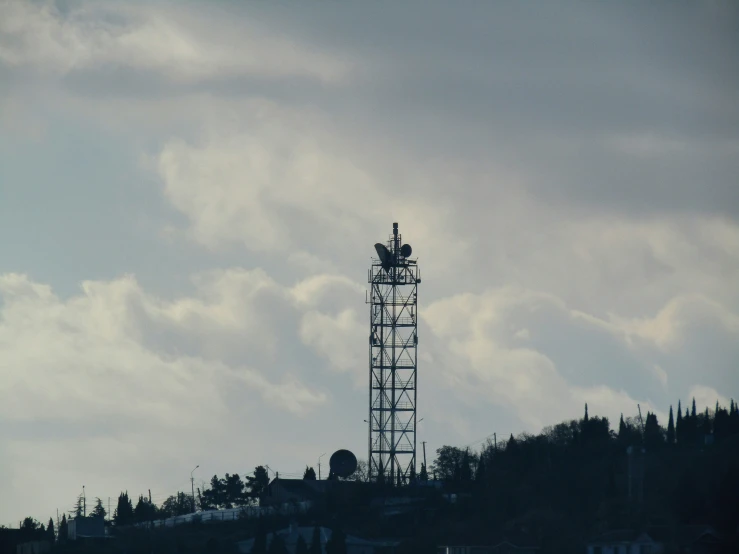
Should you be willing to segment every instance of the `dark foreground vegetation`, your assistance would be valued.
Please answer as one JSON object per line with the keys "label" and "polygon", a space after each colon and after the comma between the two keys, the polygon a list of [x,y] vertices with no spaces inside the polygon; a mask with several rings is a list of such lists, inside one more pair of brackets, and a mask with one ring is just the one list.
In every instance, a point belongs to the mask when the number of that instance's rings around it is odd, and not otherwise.
{"label": "dark foreground vegetation", "polygon": [[[437,458],[427,473],[424,467],[414,483],[399,486],[351,483],[355,493],[334,498],[330,495],[309,513],[296,516],[238,520],[234,522],[187,524],[172,528],[140,529],[130,523],[191,511],[193,504],[208,509],[237,506],[257,502],[268,484],[261,466],[243,483],[237,474],[213,479],[208,490],[168,500],[163,506],[154,506],[142,495],[135,504],[122,492],[109,529],[113,538],[90,543],[57,540],[54,547],[57,552],[165,553],[170,552],[236,552],[236,542],[259,535],[253,554],[285,554],[283,544],[267,545],[266,534],[293,524],[325,527],[364,538],[394,539],[400,542],[398,552],[434,553],[439,544],[489,544],[505,534],[524,534],[541,547],[540,553],[585,552],[589,538],[612,529],[643,529],[653,526],[676,530],[692,524],[708,524],[723,536],[725,552],[739,552],[739,407],[732,401],[730,406],[697,411],[694,401],[690,409],[671,411],[667,426],[663,427],[653,413],[642,418],[622,418],[614,430],[607,419],[589,415],[586,406],[583,418],[546,428],[538,435],[524,434],[496,443],[487,441],[479,451],[447,445],[437,450]],[[54,534],[54,521],[42,526],[29,517],[22,525],[26,539],[50,539]],[[406,501],[407,509],[389,514],[384,508],[389,498]],[[315,479],[315,474],[307,467],[305,479]],[[341,546],[335,546],[333,554],[343,554]]]}

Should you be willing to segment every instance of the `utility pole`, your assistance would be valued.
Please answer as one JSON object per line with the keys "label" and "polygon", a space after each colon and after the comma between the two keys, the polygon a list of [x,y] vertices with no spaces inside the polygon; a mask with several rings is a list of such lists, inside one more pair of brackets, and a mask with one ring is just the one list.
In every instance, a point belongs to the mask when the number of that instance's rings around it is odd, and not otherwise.
{"label": "utility pole", "polygon": [[319,456],[318,460],[319,478],[317,479],[321,480],[321,461],[320,461],[323,456],[325,456],[325,453],[323,453],[323,454]]}
{"label": "utility pole", "polygon": [[497,435],[498,434],[494,433],[494,449],[497,454]]}
{"label": "utility pole", "polygon": [[426,471],[427,476],[428,474],[428,469],[426,457],[426,450],[425,445],[426,447],[426,441],[423,441],[422,443],[423,449],[424,463],[424,467]]}
{"label": "utility pole", "polygon": [[110,497],[108,497],[108,519],[109,521],[112,520],[112,515],[110,511]]}
{"label": "utility pole", "polygon": [[194,479],[193,474],[195,470],[199,468],[198,464],[191,472],[191,492],[192,494],[191,499],[192,513],[195,513],[196,509],[195,507],[194,486]]}
{"label": "utility pole", "polygon": [[83,484],[83,517],[86,517],[86,502],[85,487]]}

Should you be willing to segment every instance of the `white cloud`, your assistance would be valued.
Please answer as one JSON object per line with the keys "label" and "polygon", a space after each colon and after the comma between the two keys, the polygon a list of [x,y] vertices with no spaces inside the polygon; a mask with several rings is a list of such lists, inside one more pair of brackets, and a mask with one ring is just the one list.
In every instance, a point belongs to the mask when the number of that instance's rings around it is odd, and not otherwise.
{"label": "white cloud", "polygon": [[155,71],[178,81],[195,81],[222,76],[255,75],[270,77],[291,76],[306,76],[329,82],[338,82],[345,78],[351,67],[347,62],[260,26],[254,19],[242,20],[237,24],[227,12],[208,10],[208,18],[204,19],[199,9],[168,11],[151,6],[142,7],[118,2],[82,4],[63,12],[57,9],[54,2],[30,2],[7,0],[3,3],[3,17],[0,21],[0,61],[10,66],[35,67],[48,71],[62,73],[86,69],[105,70],[118,67]]}
{"label": "white cloud", "polygon": [[[715,405],[717,401],[721,407],[728,408],[730,404],[730,398],[710,387],[703,385],[695,385],[689,390],[688,397],[690,400],[695,399],[698,411],[707,407],[712,411],[715,409]],[[683,405],[687,406],[691,403],[686,401]]]}
{"label": "white cloud", "polygon": [[[49,287],[35,283],[20,275],[4,275],[0,280],[3,322],[0,328],[4,364],[9,368],[2,374],[2,389],[6,392],[15,391],[2,406],[2,416],[7,419],[26,419],[38,416],[40,406],[44,416],[74,421],[99,413],[129,415],[134,398],[136,416],[156,419],[160,424],[171,425],[186,420],[191,425],[225,415],[221,386],[233,378],[239,378],[253,391],[293,412],[301,413],[325,401],[325,394],[308,390],[293,379],[284,383],[274,383],[246,364],[228,366],[218,359],[208,359],[196,354],[169,355],[146,346],[143,333],[167,326],[184,337],[189,334],[206,335],[214,330],[236,326],[239,331],[250,332],[256,329],[257,314],[237,314],[238,307],[245,308],[250,295],[257,294],[265,276],[259,271],[252,273],[225,274],[202,285],[201,298],[181,299],[169,305],[144,293],[131,276],[110,282],[84,282],[81,295],[63,301],[54,296]],[[179,406],[193,403],[206,408],[212,413],[204,419],[202,413],[180,412]],[[233,281],[239,278],[240,289],[233,287]]]}
{"label": "white cloud", "polygon": [[310,346],[321,356],[328,359],[333,369],[344,372],[355,372],[362,377],[360,382],[365,383],[364,375],[367,366],[366,346],[368,333],[365,325],[361,322],[355,310],[347,309],[334,316],[314,311],[310,311],[304,315],[301,322],[300,333],[301,339],[306,345]]}
{"label": "white cloud", "polygon": [[608,320],[603,320],[576,310],[572,310],[572,316],[609,331],[622,338],[631,346],[636,341],[642,341],[652,344],[663,351],[672,351],[680,346],[687,327],[698,322],[716,321],[731,334],[739,334],[739,316],[720,304],[701,295],[682,295],[673,298],[653,316],[634,318],[625,318],[612,313],[608,314]]}
{"label": "white cloud", "polygon": [[[433,303],[421,312],[423,319],[433,333],[432,347],[436,356],[443,359],[438,364],[449,372],[448,381],[457,390],[463,390],[466,398],[499,406],[515,413],[530,431],[536,431],[550,422],[579,416],[583,404],[589,403],[593,414],[597,413],[608,417],[613,421],[623,410],[636,407],[637,401],[623,390],[614,390],[606,386],[580,386],[569,383],[548,355],[532,347],[522,348],[516,335],[512,336],[507,329],[511,321],[518,323],[553,317],[552,324],[559,327],[571,325],[570,313],[562,301],[549,295],[514,287],[489,290],[479,295],[466,294],[444,299]],[[651,402],[642,399],[641,404],[658,413],[663,413]],[[448,344],[448,349],[435,347],[439,344]]]}

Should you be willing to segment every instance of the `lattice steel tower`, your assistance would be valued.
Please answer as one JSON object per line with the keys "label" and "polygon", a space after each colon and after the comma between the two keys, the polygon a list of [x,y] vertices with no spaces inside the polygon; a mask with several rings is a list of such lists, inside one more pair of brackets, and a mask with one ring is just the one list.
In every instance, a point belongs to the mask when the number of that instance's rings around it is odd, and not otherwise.
{"label": "lattice steel tower", "polygon": [[368,275],[371,290],[369,298],[370,311],[369,362],[370,369],[368,434],[369,438],[369,480],[388,482],[392,484],[407,483],[416,463],[417,343],[417,290],[421,279],[417,261],[410,258],[412,250],[409,244],[402,245],[397,223],[393,223],[393,232],[386,245],[375,243],[378,258],[373,258]]}

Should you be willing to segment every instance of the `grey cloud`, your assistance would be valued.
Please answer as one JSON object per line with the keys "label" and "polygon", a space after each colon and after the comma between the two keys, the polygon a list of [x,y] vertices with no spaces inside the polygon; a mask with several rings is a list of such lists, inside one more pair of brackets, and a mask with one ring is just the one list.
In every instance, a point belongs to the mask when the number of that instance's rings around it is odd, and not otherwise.
{"label": "grey cloud", "polygon": [[[7,316],[2,361],[21,371],[1,383],[19,410],[2,416],[0,458],[18,483],[53,482],[55,473],[112,451],[121,463],[96,488],[144,490],[153,483],[172,493],[171,475],[186,475],[204,450],[220,454],[202,466],[207,474],[248,470],[264,461],[280,471],[294,471],[335,445],[365,453],[366,354],[363,284],[373,243],[384,239],[395,220],[421,260],[421,310],[435,309],[420,325],[419,413],[430,453],[443,443],[465,444],[495,431],[501,436],[581,415],[583,402],[614,419],[637,404],[664,414],[669,403],[698,389],[701,397],[735,396],[736,333],[729,324],[739,305],[739,228],[737,224],[737,78],[729,26],[737,9],[720,3],[691,8],[567,3],[452,5],[427,2],[321,4],[225,3],[207,11],[198,4],[111,4],[89,13],[91,28],[152,29],[165,16],[172,44],[153,41],[150,59],[113,41],[86,62],[51,69],[46,62],[65,56],[64,43],[29,55],[28,64],[0,67],[3,115],[18,106],[15,128],[31,113],[45,128],[32,141],[0,141],[0,168],[17,205],[3,214],[7,232],[19,237],[2,261],[10,272],[33,267],[36,281],[49,284],[58,297],[10,306],[34,320],[33,333]],[[235,38],[243,22],[312,52],[301,69],[290,54],[280,72],[225,56],[219,46],[251,45]],[[39,490],[37,503],[14,504],[35,515],[76,492],[66,481],[53,493]],[[58,429],[46,421],[80,419],[74,452],[46,438]],[[213,66],[171,46],[189,37],[221,62]],[[61,402],[52,387],[61,380],[89,385],[98,395],[75,389]],[[154,413],[160,423],[143,427],[132,413]],[[51,360],[28,361],[41,339]],[[173,53],[190,68],[185,75],[166,63]],[[700,310],[679,300],[692,295],[708,299]],[[134,427],[116,446],[121,428],[116,419]],[[72,17],[80,4],[70,4],[56,21]],[[29,399],[44,406],[41,413],[28,414]],[[144,449],[158,460],[141,467]],[[259,274],[263,288],[248,280]]]}

